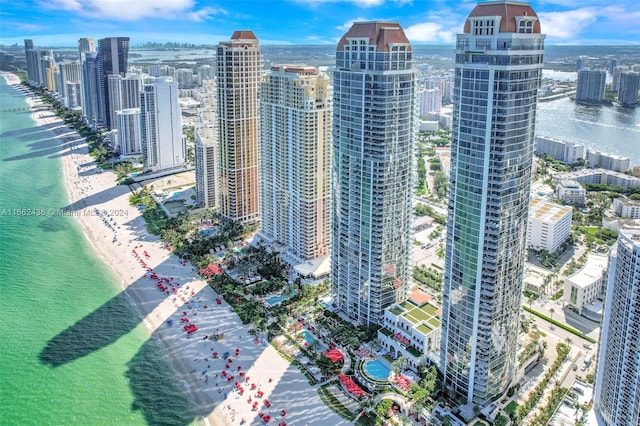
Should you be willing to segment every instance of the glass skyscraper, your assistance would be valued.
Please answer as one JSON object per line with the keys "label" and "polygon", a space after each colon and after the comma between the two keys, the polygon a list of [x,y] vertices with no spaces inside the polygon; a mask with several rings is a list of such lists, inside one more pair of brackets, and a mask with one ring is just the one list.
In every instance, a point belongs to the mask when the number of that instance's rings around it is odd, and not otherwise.
{"label": "glass skyscraper", "polygon": [[97,110],[97,121],[98,127],[110,130],[116,124],[111,122],[109,90],[108,83],[108,76],[114,74],[124,76],[127,70],[129,46],[129,37],[110,37],[98,40],[98,49],[96,61],[97,67]]}
{"label": "glass skyscraper", "polygon": [[516,356],[524,264],[526,259],[526,239],[537,95],[543,64],[544,35],[540,34],[540,22],[528,3],[506,1],[480,2],[466,20],[462,34],[458,34],[455,55],[454,105],[449,192],[440,364],[448,392],[476,405],[483,405],[501,396],[507,389],[518,368]]}
{"label": "glass skyscraper", "polygon": [[610,255],[609,274],[603,323],[601,335],[594,395],[594,408],[600,424],[611,426],[640,426],[640,226],[622,228],[619,232],[618,240]]}
{"label": "glass skyscraper", "polygon": [[336,54],[336,69],[334,73],[333,146],[333,168],[332,273],[331,286],[334,305],[359,324],[377,324],[381,322],[384,308],[405,299],[408,285],[411,237],[414,148],[414,134],[416,130],[416,76],[412,66],[412,48],[402,29],[397,23],[379,22],[356,22],[339,41]]}

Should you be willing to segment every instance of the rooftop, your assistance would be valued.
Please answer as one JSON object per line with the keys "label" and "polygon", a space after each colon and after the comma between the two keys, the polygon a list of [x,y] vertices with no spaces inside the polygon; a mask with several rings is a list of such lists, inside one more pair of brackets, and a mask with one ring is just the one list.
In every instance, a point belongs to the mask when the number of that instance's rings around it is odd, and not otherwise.
{"label": "rooftop", "polygon": [[566,279],[578,286],[588,286],[598,279],[602,278],[604,271],[606,271],[608,264],[608,257],[601,255],[589,253],[585,264],[580,270]]}
{"label": "rooftop", "polygon": [[[535,12],[532,8],[529,3],[513,1],[499,0],[500,1],[479,2],[470,14],[468,18],[483,17],[501,17],[499,33],[518,33],[517,18],[526,17],[531,17],[536,18],[534,23],[532,32],[537,34],[541,33],[540,23]],[[467,19],[464,26],[464,33],[471,33],[471,20]]]}
{"label": "rooftop", "polygon": [[281,70],[285,72],[300,74],[309,74],[314,75],[318,74],[318,69],[312,66],[304,65],[277,64],[273,64],[270,71],[279,71]]}
{"label": "rooftop", "polygon": [[337,50],[343,50],[344,46],[349,44],[350,39],[359,38],[369,38],[368,43],[377,46],[378,51],[388,52],[390,45],[399,44],[408,45],[407,51],[411,51],[410,43],[403,30],[399,24],[395,22],[388,22],[373,21],[369,22],[355,22],[349,30],[343,35],[338,44]]}
{"label": "rooftop", "polygon": [[540,198],[534,198],[530,204],[530,217],[540,220],[544,220],[553,222],[558,220],[568,214],[571,215],[572,207],[568,206],[563,206],[553,203],[548,202]]}
{"label": "rooftop", "polygon": [[396,316],[404,318],[412,325],[415,330],[424,335],[428,334],[440,327],[440,323],[441,309],[431,303],[431,296],[421,291],[415,291],[410,294],[408,299],[402,303],[389,308],[389,311]]}
{"label": "rooftop", "polygon": [[248,30],[237,30],[232,34],[231,39],[232,40],[256,40],[257,42],[257,38],[253,32],[254,31]]}
{"label": "rooftop", "polygon": [[247,30],[236,30],[231,36],[230,40],[226,41],[222,41],[218,44],[222,46],[235,47],[247,47],[258,46],[259,42],[253,31]]}

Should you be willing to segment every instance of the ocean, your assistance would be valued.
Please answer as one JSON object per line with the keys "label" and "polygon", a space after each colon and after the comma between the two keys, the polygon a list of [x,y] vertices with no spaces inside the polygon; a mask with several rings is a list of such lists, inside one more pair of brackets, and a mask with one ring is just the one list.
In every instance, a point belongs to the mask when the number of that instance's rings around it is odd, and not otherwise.
{"label": "ocean", "polygon": [[141,322],[112,272],[95,253],[73,217],[57,216],[50,213],[69,204],[63,182],[61,141],[53,137],[53,132],[36,127],[23,95],[0,79],[0,283],[1,287],[0,332],[2,339],[0,354],[0,425],[138,425],[151,424],[184,425],[193,424],[197,419],[185,389],[172,372],[166,352]]}

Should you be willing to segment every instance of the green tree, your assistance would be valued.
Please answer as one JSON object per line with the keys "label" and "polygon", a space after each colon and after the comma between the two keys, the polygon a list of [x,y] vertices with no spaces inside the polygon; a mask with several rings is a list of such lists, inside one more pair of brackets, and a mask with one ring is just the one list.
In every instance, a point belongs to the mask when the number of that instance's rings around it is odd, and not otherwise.
{"label": "green tree", "polygon": [[402,356],[397,359],[393,361],[391,365],[392,367],[392,371],[396,374],[400,373],[401,371],[405,369],[407,364],[407,359]]}
{"label": "green tree", "polygon": [[378,405],[376,408],[376,413],[381,417],[389,418],[389,413],[393,405],[393,401],[388,399],[383,399]]}

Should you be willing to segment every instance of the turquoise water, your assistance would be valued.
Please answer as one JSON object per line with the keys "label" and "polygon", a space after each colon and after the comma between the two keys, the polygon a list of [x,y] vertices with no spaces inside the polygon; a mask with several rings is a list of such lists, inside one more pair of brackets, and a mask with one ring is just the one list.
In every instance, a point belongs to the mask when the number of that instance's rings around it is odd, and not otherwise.
{"label": "turquoise water", "polygon": [[307,343],[307,344],[312,345],[316,340],[312,334],[306,330],[303,330],[300,334]]}
{"label": "turquoise water", "polygon": [[171,373],[165,353],[141,322],[109,269],[97,258],[73,217],[32,214],[23,209],[58,209],[68,205],[66,192],[62,183],[61,144],[50,131],[35,127],[28,111],[6,111],[11,108],[27,107],[24,97],[0,79],[0,240],[0,277],[2,301],[0,312],[0,334],[2,338],[0,353],[0,425],[128,425],[161,424],[184,425],[192,423],[196,417],[182,386]]}
{"label": "turquoise water", "polygon": [[365,370],[367,374],[374,378],[378,380],[386,380],[389,376],[391,370],[387,364],[379,360],[373,360],[369,361],[366,361],[364,365]]}
{"label": "turquoise water", "polygon": [[266,299],[265,298],[265,302],[270,306],[273,306],[287,299],[290,296],[283,295],[279,295],[277,296],[273,296]]}

